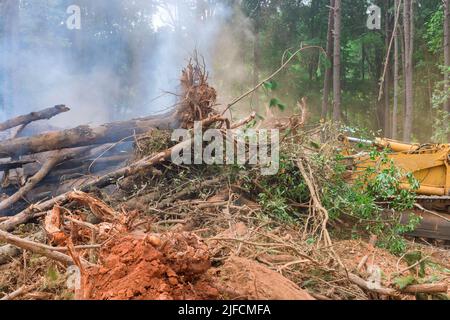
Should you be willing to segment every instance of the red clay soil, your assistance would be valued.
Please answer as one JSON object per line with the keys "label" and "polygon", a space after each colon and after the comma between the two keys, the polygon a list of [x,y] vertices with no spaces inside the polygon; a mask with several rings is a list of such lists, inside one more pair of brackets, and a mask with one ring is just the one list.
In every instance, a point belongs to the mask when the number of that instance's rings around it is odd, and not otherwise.
{"label": "red clay soil", "polygon": [[195,235],[187,233],[175,233],[156,237],[129,235],[114,241],[102,250],[100,254],[100,262],[102,266],[85,270],[83,278],[83,288],[81,296],[85,299],[106,300],[192,300],[215,299],[219,298],[219,292],[211,285],[211,281],[206,273],[211,266],[207,248]]}
{"label": "red clay soil", "polygon": [[279,273],[274,271],[259,263],[248,259],[233,256],[228,259],[224,265],[217,269],[211,269],[210,271],[216,279],[215,284],[220,287],[226,299],[266,300],[315,300],[309,293],[299,288],[296,284],[284,277]]}

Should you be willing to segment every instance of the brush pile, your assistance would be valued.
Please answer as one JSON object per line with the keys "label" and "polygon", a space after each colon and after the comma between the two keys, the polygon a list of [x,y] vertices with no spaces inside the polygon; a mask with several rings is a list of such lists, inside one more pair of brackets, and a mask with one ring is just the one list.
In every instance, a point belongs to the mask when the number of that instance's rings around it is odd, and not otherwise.
{"label": "brush pile", "polygon": [[[325,299],[412,299],[416,293],[435,295],[448,292],[445,282],[407,285],[395,287],[392,280],[395,276],[407,274],[417,266],[409,266],[402,260],[361,241],[333,241],[329,230],[330,218],[320,199],[321,191],[316,180],[327,171],[312,164],[307,137],[323,133],[323,129],[305,130],[305,101],[302,105],[302,114],[293,116],[282,129],[287,132],[283,144],[295,161],[297,173],[305,181],[309,197],[301,204],[291,204],[299,212],[297,221],[287,223],[265,213],[256,195],[249,190],[262,188],[254,166],[245,171],[235,166],[177,166],[170,162],[171,153],[187,145],[170,141],[171,128],[192,129],[195,121],[201,121],[204,128],[245,128],[255,119],[255,113],[233,124],[215,111],[217,93],[208,83],[205,68],[196,62],[183,69],[179,102],[173,111],[164,115],[108,124],[97,127],[83,126],[68,130],[21,137],[20,132],[33,121],[54,116],[69,109],[61,106],[8,121],[0,126],[4,130],[19,126],[10,137],[0,142],[0,152],[4,158],[0,164],[3,173],[0,227],[0,299]],[[377,280],[380,264],[385,274]],[[288,128],[294,122],[295,130]]]}

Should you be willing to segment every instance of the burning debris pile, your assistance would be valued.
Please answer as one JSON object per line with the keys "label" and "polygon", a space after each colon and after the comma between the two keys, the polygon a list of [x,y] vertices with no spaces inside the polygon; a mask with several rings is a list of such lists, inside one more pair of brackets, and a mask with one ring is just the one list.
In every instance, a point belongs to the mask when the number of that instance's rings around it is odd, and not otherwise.
{"label": "burning debris pile", "polygon": [[[235,166],[178,166],[170,162],[171,155],[192,146],[191,140],[178,143],[170,141],[170,130],[175,128],[192,129],[196,120],[205,128],[228,129],[246,128],[255,118],[255,114],[234,123],[215,112],[217,92],[208,85],[205,68],[196,63],[189,64],[182,74],[180,99],[176,107],[165,115],[107,124],[97,127],[84,126],[63,131],[42,133],[34,136],[21,136],[21,131],[33,121],[49,118],[69,109],[60,106],[14,119],[0,125],[1,130],[19,127],[0,143],[0,151],[4,158],[0,165],[3,172],[0,230],[0,298],[5,299],[304,299],[365,299],[381,297],[406,298],[418,292],[436,294],[448,291],[445,284],[417,284],[394,289],[391,282],[382,281],[374,285],[365,279],[373,276],[370,267],[377,262],[374,256],[366,257],[367,245],[359,243],[364,256],[356,268],[352,265],[345,243],[333,243],[328,229],[329,219],[327,210],[322,206],[312,166],[305,152],[295,152],[299,176],[303,178],[311,196],[301,206],[307,208],[303,225],[282,222],[265,213],[247,185],[252,184],[257,189],[264,189],[259,178],[253,179],[255,168],[246,173]],[[297,136],[306,119],[306,100],[300,104],[302,113],[283,122],[294,124],[295,130],[284,140],[298,149],[304,141]],[[405,273],[412,269],[399,260],[393,273]],[[339,258],[344,252],[346,259]]]}

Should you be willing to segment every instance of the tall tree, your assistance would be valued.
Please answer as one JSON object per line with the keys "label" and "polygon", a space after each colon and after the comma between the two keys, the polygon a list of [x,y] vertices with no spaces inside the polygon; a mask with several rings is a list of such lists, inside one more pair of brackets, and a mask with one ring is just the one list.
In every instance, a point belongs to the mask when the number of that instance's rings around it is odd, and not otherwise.
{"label": "tall tree", "polygon": [[404,0],[404,6],[403,19],[404,29],[405,67],[404,75],[405,81],[405,111],[404,126],[403,141],[410,142],[412,138],[413,117],[414,105],[413,78],[413,49],[414,27],[414,13],[413,9],[414,5],[413,0]]}
{"label": "tall tree", "polygon": [[[399,91],[399,54],[398,31],[398,27],[395,25],[393,30],[394,34],[394,78],[393,101],[392,122],[391,135],[393,139],[397,139],[398,125],[397,123],[398,119],[398,113]],[[398,10],[400,7],[398,2],[402,0],[396,0],[394,5],[395,9],[395,16],[399,15],[398,14]]]}
{"label": "tall tree", "polygon": [[328,20],[327,41],[326,48],[327,60],[331,62],[331,66],[327,64],[325,73],[323,91],[322,109],[321,118],[326,119],[328,114],[329,106],[329,98],[331,85],[331,81],[333,74],[333,70],[332,66],[333,62],[333,39],[334,17],[334,10],[335,0],[330,0],[330,7]]}
{"label": "tall tree", "polygon": [[333,96],[334,100],[333,113],[333,121],[341,121],[341,7],[341,0],[335,0],[334,9],[334,41],[333,64],[333,90],[334,94]]}
{"label": "tall tree", "polygon": [[389,11],[390,1],[388,0],[386,1],[385,20],[385,46],[387,51],[387,61],[386,59],[387,66],[386,72],[384,80],[384,91],[385,103],[383,115],[384,131],[385,136],[390,136],[390,99],[389,92],[390,74],[390,66],[388,62],[390,59],[390,39],[391,39],[389,27],[390,19]]}
{"label": "tall tree", "polygon": [[[448,68],[450,67],[450,0],[443,0],[444,4],[444,53],[445,67]],[[445,70],[444,78],[445,92],[448,92],[449,88],[449,71]],[[450,113],[450,99],[447,99],[444,104],[444,110]]]}

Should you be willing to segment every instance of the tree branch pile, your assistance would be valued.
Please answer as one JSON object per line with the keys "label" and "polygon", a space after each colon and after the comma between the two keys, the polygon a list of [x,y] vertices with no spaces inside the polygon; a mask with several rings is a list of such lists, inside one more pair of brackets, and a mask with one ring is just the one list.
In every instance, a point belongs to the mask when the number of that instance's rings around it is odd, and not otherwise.
{"label": "tree branch pile", "polygon": [[[171,155],[193,147],[193,139],[178,143],[167,140],[167,130],[177,128],[193,129],[195,121],[201,121],[203,129],[241,129],[255,120],[255,113],[234,123],[215,112],[217,93],[209,84],[205,68],[195,59],[183,71],[178,105],[165,115],[112,123],[96,127],[84,126],[62,131],[0,141],[0,152],[4,155],[0,167],[9,184],[2,189],[3,196],[0,202],[0,212],[9,216],[0,220],[0,264],[9,264],[20,271],[31,270],[26,282],[17,282],[17,277],[9,276],[8,292],[0,290],[0,299],[27,298],[31,291],[42,293],[46,275],[42,270],[57,270],[61,278],[61,291],[68,290],[80,299],[207,299],[226,298],[269,299],[369,299],[374,295],[396,299],[413,296],[419,293],[434,295],[448,291],[445,283],[420,284],[415,283],[398,290],[392,283],[383,283],[374,287],[361,269],[375,260],[365,256],[361,268],[348,268],[336,250],[329,231],[330,222],[328,212],[321,202],[321,187],[316,168],[302,138],[307,113],[306,100],[299,102],[300,113],[273,124],[285,134],[281,142],[290,145],[292,158],[310,194],[309,202],[302,204],[305,224],[282,223],[263,210],[261,202],[245,186],[250,182],[263,189],[258,183],[234,167],[198,166],[177,166],[170,162]],[[66,275],[76,283],[69,288],[65,276],[70,270],[79,272],[79,279]],[[29,118],[24,118],[8,122],[27,126]],[[316,239],[313,245],[307,243],[308,238]],[[5,280],[0,273],[0,284]]]}

